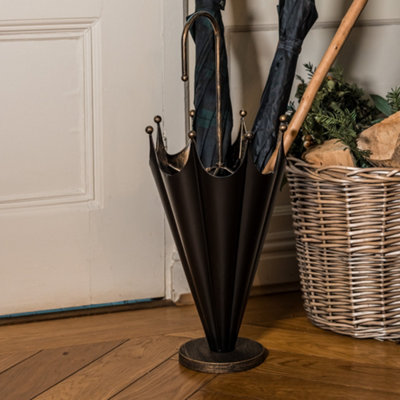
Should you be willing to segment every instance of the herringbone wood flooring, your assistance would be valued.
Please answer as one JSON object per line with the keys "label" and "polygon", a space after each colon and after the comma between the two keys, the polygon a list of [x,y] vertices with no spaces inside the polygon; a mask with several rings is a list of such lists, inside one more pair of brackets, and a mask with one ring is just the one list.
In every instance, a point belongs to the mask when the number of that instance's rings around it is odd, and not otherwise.
{"label": "herringbone wood flooring", "polygon": [[400,399],[400,347],[394,343],[354,339],[321,330],[311,325],[304,316],[299,293],[290,293],[250,298],[241,334],[259,341],[269,350],[269,356],[264,364],[250,371],[225,375],[208,375],[187,370],[178,364],[177,351],[180,345],[190,338],[202,336],[201,326],[193,306],[167,307],[5,326],[0,326],[0,400],[101,400],[105,399],[124,400],[170,400],[251,400],[266,399],[293,400],[310,399],[371,400]]}

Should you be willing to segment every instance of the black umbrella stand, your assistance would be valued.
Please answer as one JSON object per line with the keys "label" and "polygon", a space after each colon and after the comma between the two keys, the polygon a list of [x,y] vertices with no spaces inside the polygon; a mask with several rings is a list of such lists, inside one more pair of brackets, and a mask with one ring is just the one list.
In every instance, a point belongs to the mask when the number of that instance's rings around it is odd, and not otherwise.
{"label": "black umbrella stand", "polygon": [[150,141],[150,165],[181,260],[205,333],[206,337],[192,340],[184,344],[179,350],[179,362],[186,367],[200,372],[221,373],[247,370],[261,364],[267,356],[267,350],[258,342],[238,336],[250,289],[253,281],[271,213],[274,194],[279,186],[283,167],[283,153],[279,155],[274,172],[263,175],[254,164],[250,134],[242,135],[238,140],[242,141],[241,151],[234,170],[229,169],[221,158],[222,139],[221,132],[221,89],[219,77],[219,29],[216,20],[207,12],[201,11],[194,14],[186,23],[182,37],[183,61],[183,80],[187,82],[186,38],[191,25],[197,17],[207,17],[212,24],[216,43],[216,85],[218,161],[212,168],[204,168],[200,160],[196,146],[195,132],[189,132],[190,143],[179,153],[170,156],[165,149],[161,131],[161,117],[155,117],[157,128],[156,146],[153,141],[151,126],[146,128]]}

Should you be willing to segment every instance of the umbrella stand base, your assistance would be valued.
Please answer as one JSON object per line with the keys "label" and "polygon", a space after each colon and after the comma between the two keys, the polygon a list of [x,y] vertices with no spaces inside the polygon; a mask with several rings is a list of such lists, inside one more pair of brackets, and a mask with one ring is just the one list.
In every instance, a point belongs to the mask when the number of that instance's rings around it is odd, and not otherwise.
{"label": "umbrella stand base", "polygon": [[206,338],[199,338],[190,341],[181,346],[179,353],[179,360],[180,364],[189,369],[200,372],[211,373],[225,373],[245,371],[260,365],[267,358],[268,351],[259,343],[250,339],[238,337],[235,350],[225,353],[221,353],[210,351]]}

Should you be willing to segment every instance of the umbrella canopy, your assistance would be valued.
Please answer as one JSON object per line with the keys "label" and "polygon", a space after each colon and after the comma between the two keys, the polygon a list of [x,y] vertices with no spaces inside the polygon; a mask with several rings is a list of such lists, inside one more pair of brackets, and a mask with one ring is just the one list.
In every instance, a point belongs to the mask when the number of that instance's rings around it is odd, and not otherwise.
{"label": "umbrella canopy", "polygon": [[[191,28],[191,33],[196,45],[195,89],[194,98],[195,113],[193,120],[193,129],[196,133],[196,144],[198,153],[202,162],[205,167],[210,167],[218,161],[218,149],[216,131],[217,124],[216,117],[215,46],[214,38],[214,34],[212,26],[207,18],[200,18],[195,21]],[[221,9],[224,9],[225,4],[225,0],[196,0],[196,13],[200,11],[206,11],[212,15],[218,23],[221,38],[220,53],[221,62],[220,67],[221,91],[221,123],[223,139],[222,142],[222,161],[224,160],[231,142],[232,120],[232,110],[229,89],[227,58],[224,36],[224,28],[221,15]]]}
{"label": "umbrella canopy", "polygon": [[286,112],[291,89],[295,75],[296,65],[303,41],[309,31],[316,20],[318,16],[314,0],[280,0],[278,8],[279,18],[279,41],[275,55],[270,68],[268,79],[261,98],[261,104],[254,123],[252,131],[255,136],[254,143],[254,158],[257,166],[261,171],[276,147],[279,120],[279,116]]}

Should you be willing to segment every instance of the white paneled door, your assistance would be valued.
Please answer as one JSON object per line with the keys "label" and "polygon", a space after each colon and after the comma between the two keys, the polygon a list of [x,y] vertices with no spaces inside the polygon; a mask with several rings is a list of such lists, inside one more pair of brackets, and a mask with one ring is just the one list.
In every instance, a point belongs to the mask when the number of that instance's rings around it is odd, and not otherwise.
{"label": "white paneled door", "polygon": [[[148,166],[148,145],[144,127],[163,109],[165,57],[164,29],[165,7],[163,0],[18,0],[14,1],[0,0],[0,294],[0,315],[157,297],[165,295],[165,261],[164,216]],[[180,31],[182,13],[173,25]]]}

